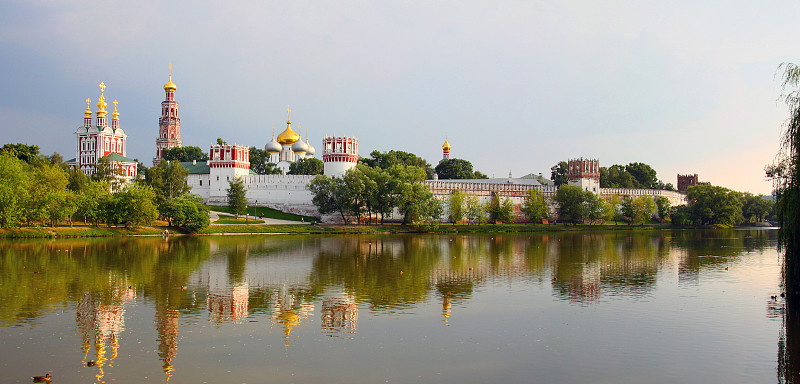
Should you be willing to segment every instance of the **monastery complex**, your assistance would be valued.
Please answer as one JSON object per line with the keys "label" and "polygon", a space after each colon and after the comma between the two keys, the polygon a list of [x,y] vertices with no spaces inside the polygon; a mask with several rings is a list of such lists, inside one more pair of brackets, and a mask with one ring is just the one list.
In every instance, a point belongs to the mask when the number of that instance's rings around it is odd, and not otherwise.
{"label": "monastery complex", "polygon": [[[188,183],[192,193],[199,196],[207,203],[213,205],[225,205],[230,181],[241,177],[247,190],[248,205],[270,207],[286,212],[320,217],[319,212],[312,202],[312,194],[306,187],[314,175],[287,175],[290,164],[301,159],[317,156],[316,148],[310,143],[307,131],[305,141],[292,127],[291,112],[288,108],[286,127],[276,138],[273,127],[272,139],[263,147],[270,155],[269,162],[274,163],[284,172],[280,175],[260,175],[250,170],[249,147],[241,145],[215,144],[209,147],[209,160],[200,162],[196,161],[180,163],[189,171]],[[101,83],[95,121],[92,120],[91,100],[87,99],[83,125],[76,130],[75,158],[67,161],[70,167],[91,175],[96,172],[98,163],[104,161],[121,171],[120,181],[129,182],[137,177],[137,163],[126,156],[126,135],[120,126],[116,99],[110,128],[106,118],[105,84]],[[455,190],[479,197],[485,203],[495,194],[512,201],[518,213],[528,189],[541,190],[546,197],[553,198],[557,188],[540,174],[514,178],[510,175],[506,178],[459,180],[429,180],[423,181],[439,199],[445,199]],[[635,197],[643,196],[666,197],[673,206],[686,204],[685,188],[698,183],[697,175],[678,175],[679,192],[651,189],[600,188],[600,160],[579,158],[568,161],[568,183],[604,196],[617,195]],[[164,86],[165,98],[162,102],[153,165],[157,165],[162,160],[164,150],[182,146],[179,107],[175,97],[177,86],[172,82],[171,66],[169,80]],[[340,176],[357,164],[359,156],[358,138],[323,136],[321,143],[324,174],[330,177]],[[442,159],[450,159],[452,146],[446,139],[442,147]],[[321,218],[325,221],[337,221],[335,214]]]}

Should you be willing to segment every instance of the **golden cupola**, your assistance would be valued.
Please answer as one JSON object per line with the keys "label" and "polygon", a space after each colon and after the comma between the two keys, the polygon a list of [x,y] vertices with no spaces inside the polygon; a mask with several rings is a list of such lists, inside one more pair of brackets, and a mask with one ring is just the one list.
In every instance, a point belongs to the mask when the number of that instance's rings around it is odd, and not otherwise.
{"label": "golden cupola", "polygon": [[168,81],[168,82],[164,84],[164,90],[167,91],[175,91],[177,88],[175,84],[176,83],[173,83],[171,79],[171,74]]}
{"label": "golden cupola", "polygon": [[449,142],[446,137],[446,139],[443,145],[442,144],[442,149],[445,150],[449,151],[451,148],[451,146]]}
{"label": "golden cupola", "polygon": [[85,118],[91,118],[92,114],[91,108],[90,107],[91,101],[88,97],[86,100],[87,106],[85,112],[84,110]]}
{"label": "golden cupola", "polygon": [[104,91],[106,87],[103,81],[99,85],[99,86],[101,90],[101,94],[96,105],[98,106],[97,115],[99,117],[105,117],[107,114],[105,108],[109,105],[105,102]]}
{"label": "golden cupola", "polygon": [[164,84],[164,90],[167,91],[174,91],[177,89],[176,85],[172,82],[171,75],[172,67],[170,62],[169,67],[169,77],[168,82]]}
{"label": "golden cupola", "polygon": [[[284,145],[292,145],[300,139],[300,135],[294,131],[293,131],[291,127],[291,122],[289,118],[287,121],[287,128],[283,132],[278,135],[277,140],[279,144]],[[287,109],[290,117],[291,109]]]}

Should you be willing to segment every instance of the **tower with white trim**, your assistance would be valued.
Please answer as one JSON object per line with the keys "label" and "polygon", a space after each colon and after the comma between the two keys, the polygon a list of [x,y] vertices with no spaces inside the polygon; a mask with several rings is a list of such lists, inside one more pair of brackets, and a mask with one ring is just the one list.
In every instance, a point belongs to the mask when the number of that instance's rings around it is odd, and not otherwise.
{"label": "tower with white trim", "polygon": [[175,100],[176,85],[172,82],[171,75],[172,67],[170,63],[169,81],[163,87],[166,93],[165,100],[161,102],[162,111],[159,120],[159,133],[156,142],[156,155],[153,159],[153,165],[156,167],[163,157],[163,151],[170,148],[182,146],[182,141],[180,137],[180,119],[178,113],[179,105]]}
{"label": "tower with white trim", "polygon": [[340,176],[345,173],[348,169],[355,167],[358,161],[358,138],[354,137],[337,137],[325,136],[323,139],[323,152],[324,174],[329,177]]}

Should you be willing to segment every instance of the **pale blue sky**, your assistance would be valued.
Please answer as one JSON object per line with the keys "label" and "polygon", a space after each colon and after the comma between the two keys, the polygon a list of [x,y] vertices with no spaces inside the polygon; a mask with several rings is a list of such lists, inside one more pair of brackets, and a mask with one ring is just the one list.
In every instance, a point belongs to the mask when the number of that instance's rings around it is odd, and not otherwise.
{"label": "pale blue sky", "polygon": [[8,1],[0,2],[0,132],[4,141],[38,144],[44,153],[60,152],[66,158],[74,157],[74,130],[81,124],[87,96],[96,102],[99,82],[105,81],[108,100],[118,99],[122,125],[128,135],[128,156],[151,162],[168,63],[173,62],[184,144],[208,148],[216,138],[262,148],[271,137],[273,124],[278,132],[285,128],[287,104],[292,106],[293,128],[309,129],[312,144],[319,148],[322,135],[353,135],[359,137],[362,157],[371,151],[396,149],[416,153],[436,165],[447,133],[454,157],[466,159],[489,176],[523,175],[532,172],[548,173],[555,162],[576,157],[598,157],[602,166],[640,161],[653,165],[662,181],[675,183],[676,173],[698,173],[701,180],[743,191],[770,193],[771,183],[764,181],[763,168],[775,156],[786,108],[777,101],[780,86],[774,77],[778,63],[798,60],[800,3],[788,1],[759,2],[497,1],[404,1],[400,2],[326,1],[263,2],[259,1]]}

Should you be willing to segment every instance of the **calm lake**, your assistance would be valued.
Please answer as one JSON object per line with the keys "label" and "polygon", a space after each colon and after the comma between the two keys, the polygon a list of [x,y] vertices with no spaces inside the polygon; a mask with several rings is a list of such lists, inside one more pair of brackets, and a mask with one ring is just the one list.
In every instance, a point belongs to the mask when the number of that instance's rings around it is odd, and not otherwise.
{"label": "calm lake", "polygon": [[780,298],[780,262],[774,229],[749,230],[631,231],[537,234],[340,236],[244,236],[0,241],[0,375],[3,383],[29,383],[33,375],[53,374],[53,383],[431,383],[745,383],[796,382],[799,328],[796,316],[787,316]]}

